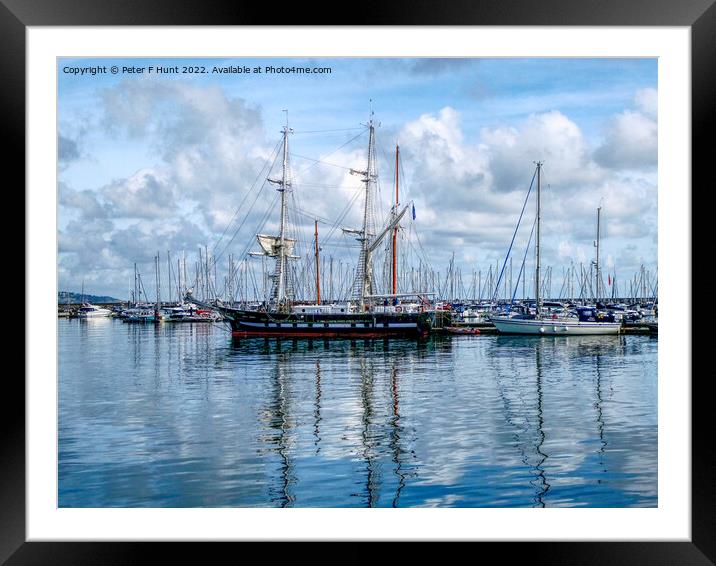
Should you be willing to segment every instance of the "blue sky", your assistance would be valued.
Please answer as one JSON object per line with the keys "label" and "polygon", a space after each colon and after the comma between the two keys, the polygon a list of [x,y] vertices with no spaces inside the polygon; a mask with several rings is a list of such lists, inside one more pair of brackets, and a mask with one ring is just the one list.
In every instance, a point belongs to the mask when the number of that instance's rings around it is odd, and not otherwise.
{"label": "blue sky", "polygon": [[[330,221],[337,219],[357,185],[340,167],[359,167],[365,159],[366,135],[343,147],[368,119],[371,98],[378,127],[382,206],[387,211],[392,175],[391,154],[397,141],[401,146],[405,201],[414,200],[418,214],[414,226],[404,228],[406,238],[416,230],[434,268],[443,272],[453,251],[464,275],[488,267],[505,255],[537,159],[545,160],[545,261],[553,266],[556,290],[561,282],[561,269],[573,262],[590,262],[598,206],[602,205],[606,229],[602,258],[626,280],[643,264],[656,270],[657,214],[656,121],[657,63],[653,59],[333,59],[59,59],[58,66],[60,289],[79,289],[82,279],[92,292],[125,297],[134,260],[148,273],[155,251],[194,254],[200,245],[214,246],[225,231],[232,235],[235,225],[226,225],[280,137],[286,109],[291,127],[292,168],[302,208]],[[67,67],[110,66],[205,66],[208,74],[105,74],[77,76],[64,72]],[[212,66],[331,67],[331,74],[214,74]],[[251,239],[252,216],[236,238],[235,254],[240,254]],[[338,256],[344,246],[326,244],[326,253]],[[304,155],[332,163],[310,167]],[[256,219],[266,212],[257,205]]]}

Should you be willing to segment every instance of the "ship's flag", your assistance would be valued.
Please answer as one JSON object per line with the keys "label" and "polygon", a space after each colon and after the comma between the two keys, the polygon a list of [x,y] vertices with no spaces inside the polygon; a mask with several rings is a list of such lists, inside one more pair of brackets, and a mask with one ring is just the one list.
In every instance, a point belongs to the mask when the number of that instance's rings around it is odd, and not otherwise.
{"label": "ship's flag", "polygon": [[416,218],[416,216],[415,207],[413,203],[412,208],[412,217],[414,221]]}
{"label": "ship's flag", "polygon": [[612,276],[608,275],[608,285],[610,285],[611,287],[612,282],[611,277]]}

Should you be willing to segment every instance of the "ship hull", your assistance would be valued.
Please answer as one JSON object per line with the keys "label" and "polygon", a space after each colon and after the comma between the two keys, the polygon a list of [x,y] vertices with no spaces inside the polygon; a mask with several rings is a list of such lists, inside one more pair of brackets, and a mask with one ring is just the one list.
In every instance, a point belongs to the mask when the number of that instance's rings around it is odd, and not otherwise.
{"label": "ship hull", "polygon": [[247,337],[327,338],[377,339],[395,337],[424,337],[429,335],[432,327],[432,313],[376,314],[371,313],[338,315],[332,314],[292,315],[282,315],[262,312],[229,310],[222,312],[231,326],[233,336],[238,338]]}
{"label": "ship hull", "polygon": [[606,322],[584,322],[559,319],[551,320],[518,319],[503,317],[494,317],[490,320],[500,333],[508,334],[568,336],[573,335],[615,335],[620,332],[621,324]]}

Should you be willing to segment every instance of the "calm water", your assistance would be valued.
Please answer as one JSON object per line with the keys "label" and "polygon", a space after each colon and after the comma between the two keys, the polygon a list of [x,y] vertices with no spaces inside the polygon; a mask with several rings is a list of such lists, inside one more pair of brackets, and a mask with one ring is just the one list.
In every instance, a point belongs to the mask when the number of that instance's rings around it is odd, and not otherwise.
{"label": "calm water", "polygon": [[206,324],[135,325],[108,320],[59,320],[59,505],[63,507],[242,507],[317,506],[321,507],[412,506],[503,507],[568,506],[657,506],[657,339],[648,336],[558,337],[463,336],[383,341],[234,340],[221,328]]}

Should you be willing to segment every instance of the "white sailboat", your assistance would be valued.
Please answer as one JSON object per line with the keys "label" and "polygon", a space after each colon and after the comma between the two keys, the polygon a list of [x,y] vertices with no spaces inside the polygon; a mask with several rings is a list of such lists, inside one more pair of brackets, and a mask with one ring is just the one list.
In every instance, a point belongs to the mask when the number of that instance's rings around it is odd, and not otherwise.
{"label": "white sailboat", "polygon": [[540,295],[540,234],[541,212],[540,207],[542,162],[537,162],[537,204],[536,237],[535,301],[536,311],[535,315],[492,316],[491,321],[500,333],[507,334],[548,335],[599,335],[616,334],[620,332],[621,324],[600,319],[600,314],[595,310],[583,309],[578,317],[561,317],[556,314],[544,316],[541,309],[542,303]]}

